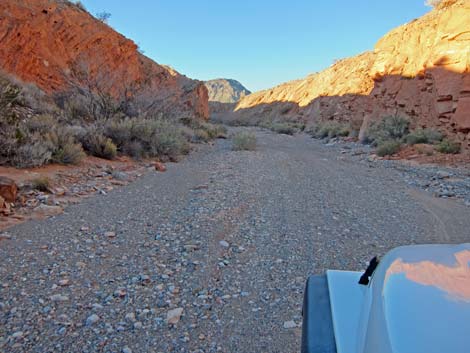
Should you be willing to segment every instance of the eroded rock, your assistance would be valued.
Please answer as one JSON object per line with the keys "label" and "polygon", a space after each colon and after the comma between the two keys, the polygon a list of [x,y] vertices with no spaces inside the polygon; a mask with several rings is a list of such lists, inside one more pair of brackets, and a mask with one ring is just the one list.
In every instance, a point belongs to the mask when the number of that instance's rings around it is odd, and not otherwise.
{"label": "eroded rock", "polygon": [[3,176],[0,176],[0,197],[1,197],[7,202],[15,202],[17,196],[18,190],[18,188],[14,180],[11,179]]}

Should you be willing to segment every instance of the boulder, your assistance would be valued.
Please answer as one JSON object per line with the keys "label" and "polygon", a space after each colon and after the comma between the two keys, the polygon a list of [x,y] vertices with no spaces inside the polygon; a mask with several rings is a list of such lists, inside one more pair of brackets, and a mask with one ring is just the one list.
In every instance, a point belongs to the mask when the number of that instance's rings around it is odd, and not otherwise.
{"label": "boulder", "polygon": [[0,176],[0,197],[1,197],[7,202],[15,202],[17,196],[18,188],[16,184],[12,179],[2,176]]}

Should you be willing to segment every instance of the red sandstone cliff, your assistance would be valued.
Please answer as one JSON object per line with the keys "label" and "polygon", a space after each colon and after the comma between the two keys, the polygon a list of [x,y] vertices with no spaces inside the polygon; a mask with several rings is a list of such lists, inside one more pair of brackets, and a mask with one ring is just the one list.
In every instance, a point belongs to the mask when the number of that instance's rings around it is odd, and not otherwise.
{"label": "red sandstone cliff", "polygon": [[87,80],[99,82],[102,89],[113,95],[132,90],[139,91],[142,97],[155,103],[159,108],[159,112],[176,115],[190,115],[207,118],[209,114],[207,90],[202,82],[192,80],[164,66],[158,64],[139,53],[137,45],[115,31],[107,25],[99,21],[78,6],[63,0],[1,0],[0,5],[0,69],[14,75],[27,82],[33,82],[45,91],[50,93],[65,90],[69,84],[83,84],[81,76],[72,74],[78,67],[81,71],[86,66]]}
{"label": "red sandstone cliff", "polygon": [[286,83],[269,90],[258,92],[241,99],[236,109],[239,118],[259,119],[263,116],[269,116],[273,118],[300,119],[305,121],[326,120],[330,119],[355,122],[362,125],[362,133],[371,121],[389,115],[397,114],[409,117],[415,126],[436,127],[453,135],[464,143],[464,146],[470,147],[470,2],[466,0],[446,0],[440,6],[421,18],[413,21],[390,32],[379,41],[372,52],[368,52],[355,57],[342,60],[322,72],[311,75],[304,79]]}

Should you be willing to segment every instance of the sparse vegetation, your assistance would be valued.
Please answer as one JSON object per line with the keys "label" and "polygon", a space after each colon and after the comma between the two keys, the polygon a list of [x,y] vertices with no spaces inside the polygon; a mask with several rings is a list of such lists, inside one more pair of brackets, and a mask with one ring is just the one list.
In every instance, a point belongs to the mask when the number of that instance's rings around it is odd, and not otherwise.
{"label": "sparse vegetation", "polygon": [[256,150],[257,144],[256,136],[254,133],[248,132],[240,132],[236,134],[235,134],[232,139],[232,149],[235,151],[251,151]]}
{"label": "sparse vegetation", "polygon": [[48,177],[44,176],[41,176],[36,178],[31,181],[31,185],[33,189],[44,192],[48,192],[50,188],[51,184],[50,180]]}
{"label": "sparse vegetation", "polygon": [[107,24],[112,15],[111,14],[111,13],[103,11],[96,14],[96,18],[100,21]]}
{"label": "sparse vegetation", "polygon": [[184,118],[180,120],[182,124],[193,132],[191,139],[194,142],[207,142],[214,139],[221,138],[227,138],[227,129],[222,125],[218,124],[214,124],[207,122],[198,121],[193,119]]}
{"label": "sparse vegetation", "polygon": [[461,144],[458,142],[447,139],[444,139],[436,146],[436,150],[441,153],[450,154],[456,154],[460,153],[461,149]]}
{"label": "sparse vegetation", "polygon": [[92,130],[82,137],[81,142],[85,150],[94,156],[110,160],[114,159],[117,155],[117,147],[110,138],[107,137],[95,129]]}
{"label": "sparse vegetation", "polygon": [[65,127],[60,127],[52,130],[44,135],[44,139],[49,145],[50,150],[51,154],[51,161],[55,163],[62,164],[78,164],[85,156],[85,154],[82,145],[76,141],[75,136]]}
{"label": "sparse vegetation", "polygon": [[382,157],[387,156],[393,155],[399,152],[401,148],[401,144],[399,141],[393,140],[389,140],[387,141],[382,141],[378,144],[376,152],[378,156]]}
{"label": "sparse vegetation", "polygon": [[418,153],[423,154],[428,156],[432,156],[434,154],[435,150],[433,146],[426,144],[418,144],[414,146],[416,147],[415,148]]}
{"label": "sparse vegetation", "polygon": [[321,139],[325,138],[344,137],[348,136],[350,133],[350,128],[349,124],[341,123],[333,121],[329,121],[327,122],[320,122],[318,123],[308,130],[308,132],[312,137]]}
{"label": "sparse vegetation", "polygon": [[367,133],[366,142],[369,142],[376,146],[386,141],[393,140],[399,140],[406,136],[409,132],[409,120],[403,117],[399,116],[387,116],[377,122],[374,122],[369,128]]}
{"label": "sparse vegetation", "polygon": [[433,144],[442,141],[444,136],[440,131],[433,129],[418,129],[413,131],[406,135],[404,139],[406,143],[410,145],[421,144]]}
{"label": "sparse vegetation", "polygon": [[280,134],[293,135],[296,133],[305,129],[305,125],[300,123],[290,122],[278,122],[276,123],[272,123],[266,127],[273,131]]}
{"label": "sparse vegetation", "polygon": [[83,87],[73,86],[71,90],[57,94],[53,97],[48,97],[33,85],[26,85],[6,75],[0,73],[0,165],[8,164],[22,168],[35,167],[50,163],[77,164],[88,154],[107,159],[114,159],[118,153],[130,156],[137,159],[157,157],[163,161],[168,160],[176,161],[180,156],[189,153],[191,143],[207,142],[216,138],[227,138],[227,130],[223,125],[209,123],[192,118],[185,118],[180,121],[165,119],[160,113],[151,114],[152,108],[142,110],[129,100],[127,92],[121,98],[115,99],[104,93],[105,89],[96,82],[88,80],[85,69],[82,77],[87,84]]}
{"label": "sparse vegetation", "polygon": [[110,138],[120,151],[130,154],[135,158],[158,157],[162,159],[177,160],[178,156],[189,153],[189,145],[181,128],[170,122],[162,119],[149,119],[135,118],[133,119],[127,119],[120,121],[113,121],[108,123],[105,128],[105,135]]}

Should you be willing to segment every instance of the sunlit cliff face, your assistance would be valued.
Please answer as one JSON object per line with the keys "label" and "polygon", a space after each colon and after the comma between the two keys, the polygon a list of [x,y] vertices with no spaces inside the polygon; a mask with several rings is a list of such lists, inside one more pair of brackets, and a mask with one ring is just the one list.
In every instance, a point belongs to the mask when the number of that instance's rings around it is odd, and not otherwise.
{"label": "sunlit cliff face", "polygon": [[378,42],[373,50],[354,57],[341,60],[322,72],[310,75],[304,79],[288,82],[273,88],[252,94],[242,99],[236,108],[236,113],[249,115],[259,109],[263,114],[266,105],[279,106],[280,116],[283,110],[282,103],[295,105],[298,109],[292,109],[289,118],[297,118],[309,120],[320,120],[363,121],[366,129],[369,121],[390,115],[408,116],[415,126],[437,128],[449,134],[460,134],[460,139],[470,141],[470,0],[459,1],[445,1],[445,6],[439,7],[422,17],[391,31]]}
{"label": "sunlit cliff face", "polygon": [[407,263],[400,259],[395,260],[387,270],[385,278],[386,283],[391,275],[398,274],[404,274],[408,280],[427,286],[434,286],[449,294],[452,298],[465,301],[470,302],[470,250],[465,250],[455,254],[455,265],[449,266],[429,261],[425,261],[413,263]]}

